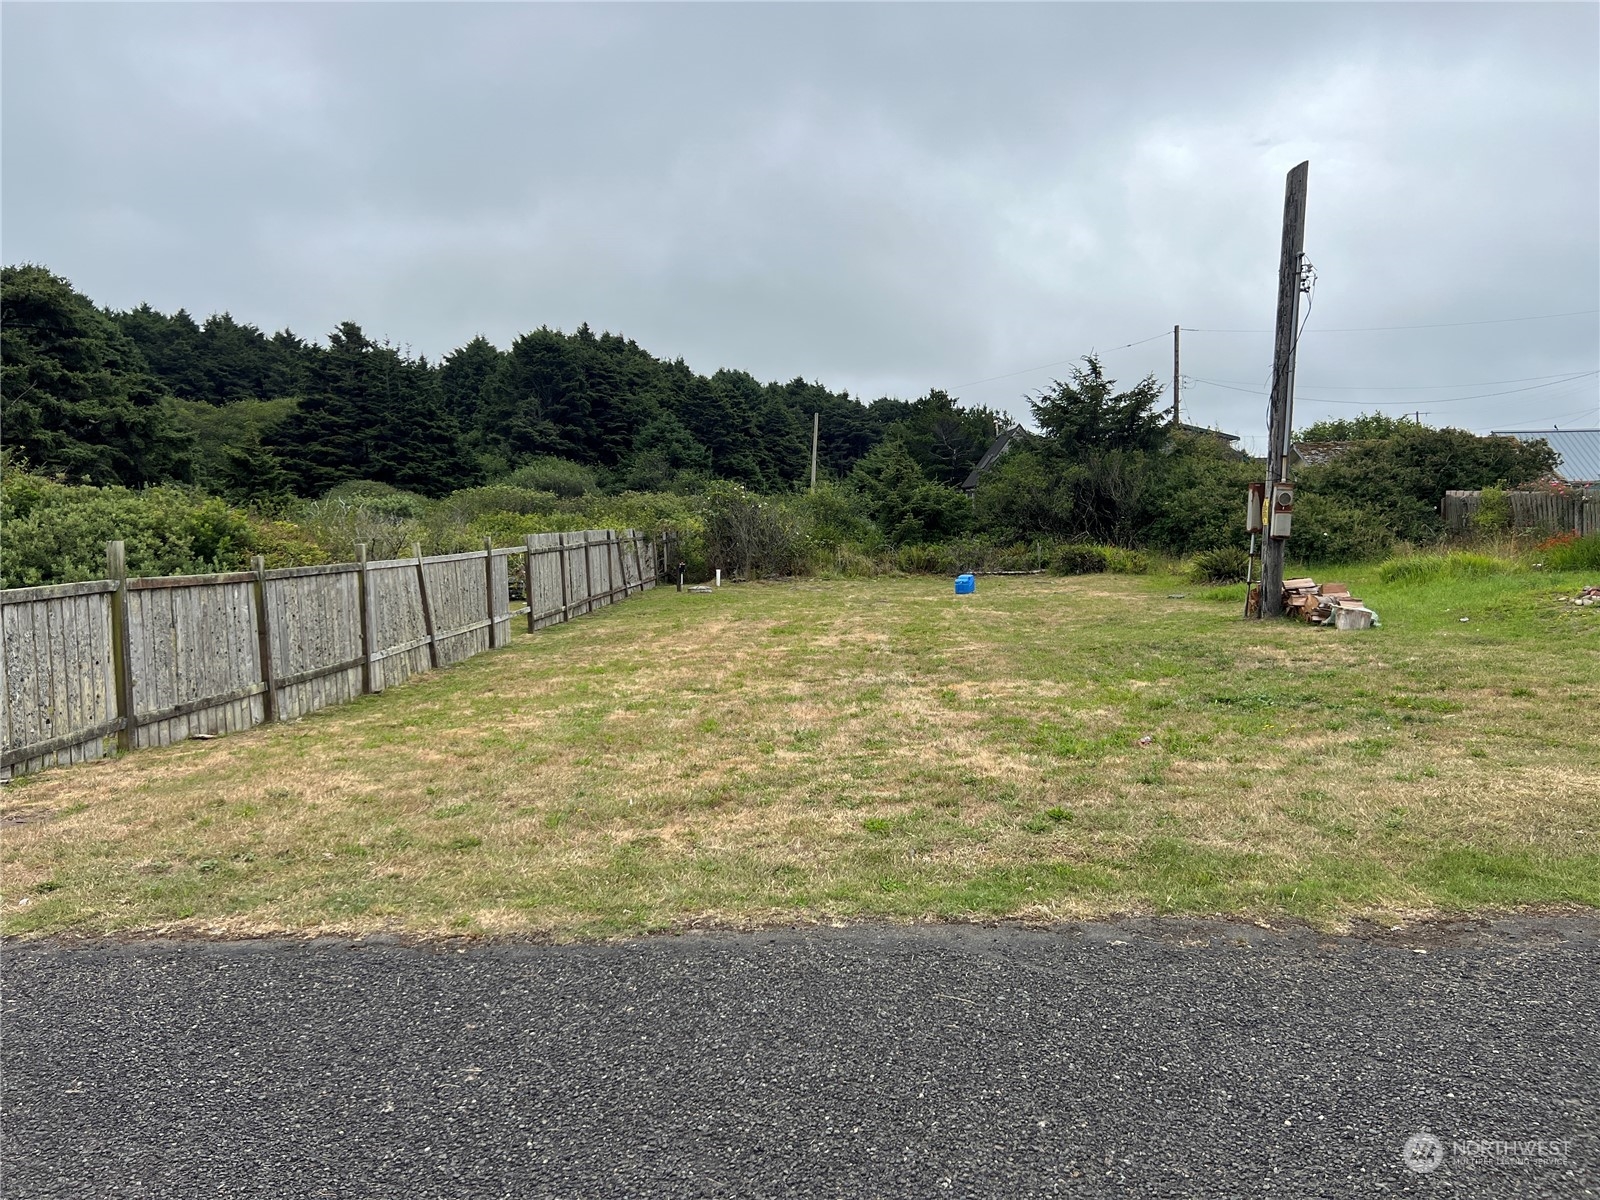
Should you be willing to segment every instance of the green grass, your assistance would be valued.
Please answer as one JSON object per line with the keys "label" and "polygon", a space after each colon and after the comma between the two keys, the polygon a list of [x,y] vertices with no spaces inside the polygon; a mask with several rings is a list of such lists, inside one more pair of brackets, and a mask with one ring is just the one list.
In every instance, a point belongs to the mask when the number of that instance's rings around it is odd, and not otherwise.
{"label": "green grass", "polygon": [[945,580],[908,578],[738,586],[703,597],[663,589],[387,692],[289,724],[42,774],[0,792],[5,934],[154,930],[247,933],[306,930],[602,936],[695,926],[881,918],[1073,918],[1121,912],[1244,914],[1337,924],[1356,916],[1600,902],[1600,745],[1592,726],[1600,685],[1600,610],[1561,603],[1584,579],[1545,572],[1384,573],[1375,567],[1329,572],[1381,612],[1383,628],[1357,633],[1239,620],[1240,585],[1187,593],[1173,576],[984,577],[975,596],[956,599]]}

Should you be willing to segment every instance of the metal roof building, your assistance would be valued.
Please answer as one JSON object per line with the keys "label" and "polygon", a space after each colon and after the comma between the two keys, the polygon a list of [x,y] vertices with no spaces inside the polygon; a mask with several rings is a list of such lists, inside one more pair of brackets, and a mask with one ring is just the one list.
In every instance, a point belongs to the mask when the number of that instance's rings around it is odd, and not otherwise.
{"label": "metal roof building", "polygon": [[1600,429],[1580,429],[1576,430],[1514,430],[1494,431],[1493,436],[1508,436],[1523,441],[1545,440],[1560,458],[1554,474],[1568,483],[1592,483],[1600,481]]}

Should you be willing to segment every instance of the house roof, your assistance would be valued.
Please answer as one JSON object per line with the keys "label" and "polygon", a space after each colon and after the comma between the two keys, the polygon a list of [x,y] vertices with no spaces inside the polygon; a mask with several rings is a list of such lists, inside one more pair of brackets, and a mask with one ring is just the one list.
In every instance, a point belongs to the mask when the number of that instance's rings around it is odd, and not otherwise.
{"label": "house roof", "polygon": [[1291,442],[1291,449],[1302,464],[1310,466],[1324,465],[1340,457],[1358,442],[1350,440]]}
{"label": "house roof", "polygon": [[962,485],[963,489],[970,492],[976,490],[981,476],[1015,443],[1026,440],[1034,436],[1020,425],[1014,425],[999,434],[980,458]]}
{"label": "house roof", "polygon": [[1545,440],[1560,458],[1555,471],[1557,477],[1567,482],[1600,482],[1600,429],[1579,429],[1575,430],[1516,430],[1494,431],[1493,436],[1508,436],[1523,441]]}
{"label": "house roof", "polygon": [[1229,434],[1218,429],[1204,427],[1180,421],[1178,427],[1189,434],[1212,436],[1230,444],[1239,442],[1239,435]]}

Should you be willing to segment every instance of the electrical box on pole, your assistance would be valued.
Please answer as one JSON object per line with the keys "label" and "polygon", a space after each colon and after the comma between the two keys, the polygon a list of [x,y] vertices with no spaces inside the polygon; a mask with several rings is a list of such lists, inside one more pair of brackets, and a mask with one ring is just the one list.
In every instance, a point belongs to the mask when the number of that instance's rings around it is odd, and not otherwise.
{"label": "electrical box on pole", "polygon": [[1263,514],[1265,487],[1264,483],[1251,483],[1248,488],[1246,515],[1246,533],[1259,534],[1263,529]]}

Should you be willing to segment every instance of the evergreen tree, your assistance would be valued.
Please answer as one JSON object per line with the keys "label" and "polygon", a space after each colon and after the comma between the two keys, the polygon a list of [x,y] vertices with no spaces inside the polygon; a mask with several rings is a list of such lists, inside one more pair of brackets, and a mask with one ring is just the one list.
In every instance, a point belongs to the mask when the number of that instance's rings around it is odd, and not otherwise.
{"label": "evergreen tree", "polygon": [[162,403],[164,393],[132,341],[68,281],[37,265],[22,265],[0,271],[0,417],[6,443],[35,468],[102,485],[120,483],[130,486],[189,477],[191,442],[173,423]]}
{"label": "evergreen tree", "polygon": [[1165,388],[1152,374],[1126,392],[1115,392],[1116,381],[1106,377],[1096,356],[1087,355],[1084,368],[1073,368],[1071,382],[1054,381],[1051,388],[1040,392],[1031,404],[1035,421],[1048,438],[1054,439],[1056,446],[1069,454],[1087,450],[1112,451],[1149,451],[1157,449],[1167,438],[1170,409],[1157,409]]}
{"label": "evergreen tree", "polygon": [[373,480],[438,496],[477,481],[465,452],[457,424],[445,410],[438,379],[427,363],[405,358],[393,347],[373,343],[354,322],[345,322],[330,335],[330,349],[313,361],[304,397],[294,414],[275,431],[268,442],[295,476],[297,492],[314,496],[348,480]]}

